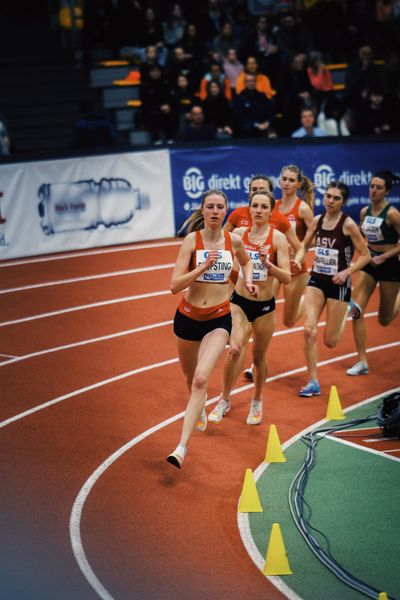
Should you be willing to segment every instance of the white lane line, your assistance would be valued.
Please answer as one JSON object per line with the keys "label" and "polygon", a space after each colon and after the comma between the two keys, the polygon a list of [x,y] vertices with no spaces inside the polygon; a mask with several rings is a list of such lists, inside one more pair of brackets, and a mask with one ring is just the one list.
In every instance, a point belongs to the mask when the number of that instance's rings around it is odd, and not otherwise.
{"label": "white lane line", "polygon": [[122,276],[165,269],[172,269],[175,263],[171,263],[167,264],[161,264],[152,266],[148,266],[140,268],[135,268],[92,275],[66,279],[62,280],[56,280],[12,288],[0,290],[0,294],[5,295],[3,294],[13,293],[35,289],[81,282]]}
{"label": "white lane line", "polygon": [[122,302],[126,302],[133,301],[171,294],[170,290],[162,290],[159,291],[123,297],[78,306],[66,308],[36,315],[25,317],[0,323],[0,327],[8,326],[51,317],[72,312],[116,304]]}
{"label": "white lane line", "polygon": [[28,258],[24,259],[12,260],[5,262],[0,262],[0,268],[4,268],[29,264],[55,261],[58,260],[68,260],[71,258],[91,256],[93,255],[110,254],[120,252],[133,251],[147,249],[181,245],[183,240],[182,239],[168,242],[151,243],[143,244],[138,244],[121,247],[110,247],[105,249],[91,250],[51,255],[52,256]]}
{"label": "white lane line", "polygon": [[108,384],[113,383],[143,372],[158,368],[178,362],[178,357],[161,362],[152,364],[126,372],[73,391],[53,399],[49,401],[25,411],[5,420],[0,423],[0,429],[8,425],[49,407],[68,399],[104,386]]}
{"label": "white lane line", "polygon": [[6,354],[4,353],[0,353],[0,357],[4,357],[14,359],[20,358],[13,355]]}
{"label": "white lane line", "polygon": [[[8,425],[65,400],[129,377],[164,366],[170,365],[178,362],[178,358],[173,358],[161,362],[152,364],[126,372],[73,391],[53,399],[0,422],[0,429]],[[304,366],[267,378],[266,383],[273,381],[295,374],[307,371],[307,368]],[[319,367],[338,362],[357,355],[356,351],[348,354],[343,355],[317,363],[317,367]],[[373,352],[383,350],[400,345],[400,341],[398,341],[367,349],[367,352]],[[238,394],[253,387],[253,383],[250,383],[235,389],[230,393],[233,395]],[[208,401],[207,405],[212,404],[217,398]]]}
{"label": "white lane line", "polygon": [[[121,302],[133,301],[143,299],[150,298],[158,296],[171,294],[170,290],[162,290],[159,291],[141,294],[125,297],[117,298],[109,300],[72,307],[57,310],[12,320],[3,322],[0,322],[0,327],[14,325],[26,322],[60,315],[71,312],[115,304]],[[283,299],[276,300],[276,304],[284,303]]]}
{"label": "white lane line", "polygon": [[[259,571],[264,567],[265,557],[259,551],[255,543],[251,532],[248,513],[241,513],[237,512],[237,518],[238,528],[245,548],[251,559]],[[326,423],[326,418],[316,422],[295,435],[284,443],[282,445],[282,449],[285,450],[297,441],[304,435]],[[292,598],[295,593],[279,576],[266,576],[268,580],[288,598]],[[400,389],[399,387],[393,389],[384,391],[374,396],[360,402],[343,410],[346,413],[371,402],[379,398],[384,394],[390,394]],[[270,465],[271,463],[262,462],[254,472],[254,478],[256,482]]]}
{"label": "white lane line", "polygon": [[336,442],[349,446],[355,449],[371,453],[381,457],[400,462],[400,457],[391,456],[386,454],[387,450],[381,451],[360,445],[358,445],[353,442],[340,438],[328,435],[326,439]]}
{"label": "white lane line", "polygon": [[[23,361],[31,358],[86,345],[137,333],[165,326],[170,326],[174,321],[169,320],[149,325],[143,326],[106,335],[95,338],[88,339],[56,347],[49,348],[16,357],[12,355],[11,360],[4,361],[0,363],[0,367],[14,363]],[[302,326],[279,330],[274,332],[272,337],[277,337],[301,331],[305,328]],[[367,313],[363,316],[367,318],[378,315],[376,311],[371,313]],[[322,327],[327,323],[323,321],[318,323],[318,327]],[[250,337],[249,342],[254,341]],[[352,320],[350,316],[347,320]]]}
{"label": "white lane line", "polygon": [[[69,527],[71,544],[76,561],[82,573],[90,585],[103,600],[113,600],[112,596],[100,581],[94,572],[86,556],[82,541],[80,530],[81,517],[86,500],[95,484],[109,467],[125,453],[144,439],[182,418],[186,413],[182,412],[162,422],[143,432],[118,449],[103,462],[91,475],[86,481],[78,494],[72,508]],[[243,537],[245,529],[242,525],[242,522],[247,525],[247,536],[250,531],[247,513],[238,513],[238,523],[243,542],[251,558],[260,571],[264,563],[264,559],[259,552],[250,533],[251,545]],[[299,596],[294,592],[278,577],[267,577],[286,597],[292,600],[300,600]],[[287,447],[307,432],[327,421],[321,420],[293,437],[283,445],[283,449]],[[293,370],[275,377],[283,378],[293,373]],[[207,401],[207,405],[218,401],[218,396]],[[257,469],[260,471],[257,480],[267,465],[263,462],[263,469]],[[347,411],[365,403],[365,401],[345,410]],[[318,366],[331,362],[325,361]],[[247,388],[252,386],[244,386]]]}
{"label": "white lane line", "polygon": [[106,335],[60,346],[46,349],[34,352],[18,357],[12,357],[11,359],[0,364],[0,367],[6,365],[36,357],[70,349],[90,344],[108,340],[149,330],[165,326],[170,325],[174,322],[171,320],[143,326]]}

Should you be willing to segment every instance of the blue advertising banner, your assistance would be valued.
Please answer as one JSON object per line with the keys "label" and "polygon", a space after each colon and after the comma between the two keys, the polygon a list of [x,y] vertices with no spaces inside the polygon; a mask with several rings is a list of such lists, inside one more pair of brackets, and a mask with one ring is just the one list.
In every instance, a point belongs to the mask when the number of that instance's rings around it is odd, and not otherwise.
{"label": "blue advertising banner", "polygon": [[[389,170],[400,175],[400,144],[395,142],[375,143],[322,143],[312,139],[312,144],[299,144],[291,142],[259,146],[243,145],[212,148],[196,148],[171,150],[170,154],[176,230],[178,230],[191,211],[199,206],[203,192],[210,188],[217,188],[222,190],[228,195],[230,210],[247,203],[249,181],[254,174],[265,173],[274,181],[276,197],[280,198],[279,175],[283,165],[296,164],[315,184],[315,214],[322,212],[323,195],[329,182],[338,178],[349,186],[350,194],[345,211],[358,222],[361,208],[368,203],[368,182],[373,173],[381,169]],[[389,197],[390,202],[400,205],[400,186],[395,186]]]}

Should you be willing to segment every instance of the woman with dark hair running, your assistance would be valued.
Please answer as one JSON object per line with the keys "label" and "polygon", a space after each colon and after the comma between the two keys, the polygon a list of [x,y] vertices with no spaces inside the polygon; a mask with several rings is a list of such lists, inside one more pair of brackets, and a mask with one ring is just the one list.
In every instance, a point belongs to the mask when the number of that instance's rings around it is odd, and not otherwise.
{"label": "woman with dark hair running", "polygon": [[[400,212],[392,205],[388,201],[386,197],[389,193],[393,184],[400,183],[400,178],[389,171],[378,171],[372,176],[369,186],[369,196],[371,203],[368,207],[364,207],[360,213],[360,224],[361,230],[367,242],[372,258],[370,262],[358,273],[354,291],[354,298],[360,307],[364,311],[379,281],[379,300],[378,321],[381,326],[388,326],[398,314],[400,309]],[[353,334],[358,354],[358,362],[346,371],[349,376],[368,374],[369,370],[366,353],[366,328],[363,314],[353,313]]]}
{"label": "woman with dark hair running", "polygon": [[[349,195],[348,187],[340,181],[331,181],[324,195],[324,214],[314,217],[303,242],[303,248],[296,254],[295,261],[302,263],[306,251],[314,241],[315,245],[315,257],[305,294],[304,309],[305,314],[304,327],[304,349],[309,379],[308,383],[299,390],[299,396],[312,397],[320,394],[320,386],[317,376],[317,331],[318,321],[326,305],[326,323],[324,329],[324,344],[330,348],[335,347],[343,334],[351,293],[351,280],[350,275],[363,268],[370,261],[370,253],[356,223],[341,210]],[[350,264],[355,248],[360,254],[354,263]]]}
{"label": "woman with dark hair running", "polygon": [[230,408],[230,393],[243,365],[247,344],[251,334],[253,338],[254,389],[247,421],[247,425],[259,425],[262,419],[262,404],[264,383],[267,376],[267,367],[265,356],[275,325],[275,298],[273,292],[275,277],[282,283],[290,282],[290,273],[288,245],[284,235],[269,225],[269,218],[275,203],[273,194],[267,190],[253,193],[250,202],[251,226],[237,229],[233,232],[240,235],[253,263],[253,282],[259,284],[260,291],[258,299],[248,291],[244,278],[239,275],[231,301],[233,327],[230,342],[230,348],[225,362],[223,391],[217,404],[209,416],[210,422],[219,423]]}
{"label": "woman with dark hair running", "polygon": [[[314,185],[310,179],[304,175],[296,165],[287,165],[282,168],[280,176],[280,185],[282,192],[282,198],[276,201],[276,209],[288,219],[293,230],[300,241],[304,239],[307,230],[313,220],[314,194]],[[307,269],[304,262],[300,267],[291,260],[291,281],[283,286],[284,299],[283,314],[283,322],[286,327],[292,327],[302,315],[303,309],[301,299],[307,285],[308,277]],[[290,258],[294,258],[295,252],[290,247]],[[279,281],[274,294],[277,298],[279,291]],[[297,196],[299,188],[302,193],[302,199]]]}
{"label": "woman with dark hair running", "polygon": [[243,270],[245,288],[250,297],[258,296],[258,287],[252,283],[253,265],[239,235],[222,231],[222,225],[228,209],[227,196],[221,190],[208,190],[203,197],[201,207],[190,216],[183,226],[189,232],[183,242],[172,275],[170,287],[173,294],[186,290],[176,312],[174,320],[174,332],[177,338],[179,360],[190,391],[190,396],[185,413],[180,441],[176,449],[167,457],[167,461],[176,467],[181,469],[187,450],[187,445],[196,426],[201,431],[205,430],[207,423],[205,408],[208,380],[228,342],[232,324],[229,299],[231,290],[229,280],[235,257]]}

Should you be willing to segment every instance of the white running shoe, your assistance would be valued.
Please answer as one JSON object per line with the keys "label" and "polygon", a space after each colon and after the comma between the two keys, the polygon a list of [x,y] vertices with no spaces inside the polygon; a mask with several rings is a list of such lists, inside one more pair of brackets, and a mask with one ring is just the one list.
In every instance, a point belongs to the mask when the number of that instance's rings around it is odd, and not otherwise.
{"label": "white running shoe", "polygon": [[251,401],[249,413],[247,417],[247,424],[250,425],[257,425],[261,423],[262,419],[262,401],[253,401],[255,400]]}
{"label": "white running shoe", "polygon": [[351,376],[364,375],[368,374],[369,372],[368,364],[364,362],[360,361],[361,362],[358,362],[346,371],[346,374]]}
{"label": "white running shoe", "polygon": [[217,404],[211,412],[208,417],[208,421],[215,423],[219,423],[225,415],[229,412],[230,408],[230,402],[228,402],[222,398],[220,396],[220,398]]}
{"label": "white running shoe", "polygon": [[181,469],[182,465],[183,462],[187,452],[187,449],[185,445],[179,444],[175,450],[166,458],[167,462],[180,469]]}
{"label": "white running shoe", "polygon": [[196,424],[196,428],[198,431],[203,432],[206,430],[207,426],[207,416],[206,412],[205,407],[204,407],[200,416],[199,419]]}

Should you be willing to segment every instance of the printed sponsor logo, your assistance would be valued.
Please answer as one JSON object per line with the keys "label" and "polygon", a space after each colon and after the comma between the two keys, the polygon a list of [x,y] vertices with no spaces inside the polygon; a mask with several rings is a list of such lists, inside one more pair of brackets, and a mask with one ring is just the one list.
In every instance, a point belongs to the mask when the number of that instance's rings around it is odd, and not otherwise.
{"label": "printed sponsor logo", "polygon": [[222,273],[211,273],[205,272],[204,275],[204,280],[213,281],[223,281],[224,279],[224,274]]}
{"label": "printed sponsor logo", "polygon": [[329,183],[335,179],[335,175],[333,169],[329,165],[323,164],[317,167],[314,174],[314,182],[316,186],[317,190],[320,194],[324,194],[329,185]]}
{"label": "printed sponsor logo", "polygon": [[183,179],[183,188],[189,198],[194,199],[198,199],[202,194],[205,190],[205,183],[203,175],[201,171],[196,167],[191,167],[186,170]]}

